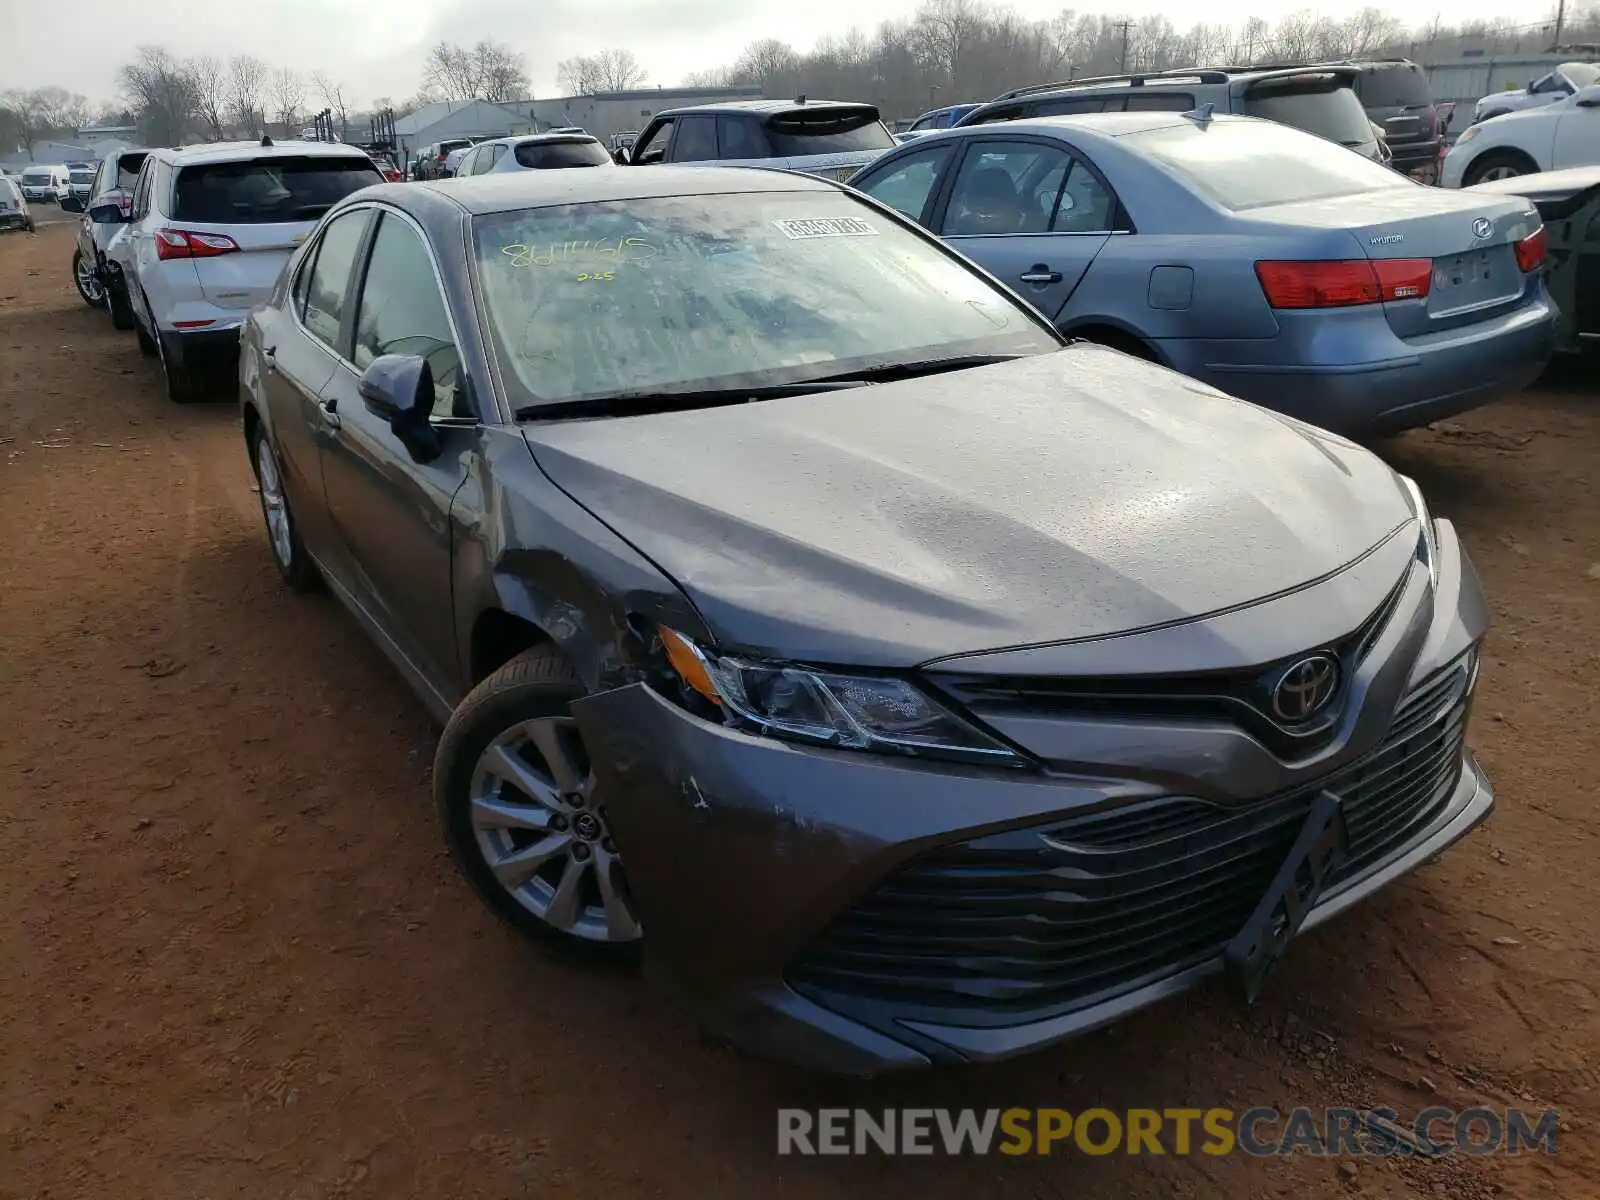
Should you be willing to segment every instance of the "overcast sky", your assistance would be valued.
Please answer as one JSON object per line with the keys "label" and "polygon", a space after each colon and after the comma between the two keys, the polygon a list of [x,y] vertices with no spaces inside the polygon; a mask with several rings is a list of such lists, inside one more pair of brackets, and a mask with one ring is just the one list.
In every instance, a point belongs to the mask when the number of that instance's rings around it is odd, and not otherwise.
{"label": "overcast sky", "polygon": [[[870,31],[881,19],[909,14],[916,0],[741,0],[550,0],[532,5],[522,0],[166,0],[0,0],[0,89],[58,84],[98,101],[114,98],[116,69],[137,43],[160,43],[178,55],[251,53],[275,66],[290,64],[306,73],[323,69],[349,86],[359,104],[383,94],[397,99],[417,92],[425,50],[441,38],[467,44],[491,36],[525,53],[536,95],[554,95],[557,61],[612,46],[631,48],[647,70],[649,84],[676,85],[686,71],[723,65],[757,37],[777,36],[803,50],[829,32],[841,33],[854,23]],[[1202,14],[1208,21],[1236,21],[1253,14],[1272,21],[1297,8],[1314,7],[1328,16],[1346,15],[1372,0],[1322,0],[1322,4],[1226,0],[1199,9],[1167,0],[1113,0],[1105,9],[1136,18],[1165,11],[1180,29]],[[1457,0],[1437,10],[1446,23],[1516,13],[1537,21],[1546,6],[1500,0]],[[1051,17],[1065,6],[1058,0],[1020,0],[1011,7],[1031,18]],[[1390,3],[1402,18],[1420,24],[1432,21],[1436,8]],[[1099,11],[1100,6],[1087,2],[1080,11]]]}

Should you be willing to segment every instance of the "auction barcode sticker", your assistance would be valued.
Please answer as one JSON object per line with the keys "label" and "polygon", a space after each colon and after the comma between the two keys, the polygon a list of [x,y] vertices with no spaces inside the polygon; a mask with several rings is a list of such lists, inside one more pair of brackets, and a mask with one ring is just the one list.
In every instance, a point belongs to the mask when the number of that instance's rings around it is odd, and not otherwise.
{"label": "auction barcode sticker", "polygon": [[803,219],[780,219],[773,222],[789,239],[794,240],[828,237],[877,235],[878,231],[862,219],[851,217]]}

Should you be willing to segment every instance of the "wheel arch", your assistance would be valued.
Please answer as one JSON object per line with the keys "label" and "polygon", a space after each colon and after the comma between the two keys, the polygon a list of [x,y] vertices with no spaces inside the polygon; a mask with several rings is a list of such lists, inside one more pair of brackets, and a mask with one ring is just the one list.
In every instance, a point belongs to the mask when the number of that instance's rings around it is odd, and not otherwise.
{"label": "wheel arch", "polygon": [[1502,144],[1481,149],[1467,164],[1463,170],[1462,177],[1463,181],[1471,177],[1473,173],[1486,160],[1494,157],[1515,158],[1527,163],[1532,169],[1532,173],[1537,173],[1542,169],[1530,153],[1516,146]]}

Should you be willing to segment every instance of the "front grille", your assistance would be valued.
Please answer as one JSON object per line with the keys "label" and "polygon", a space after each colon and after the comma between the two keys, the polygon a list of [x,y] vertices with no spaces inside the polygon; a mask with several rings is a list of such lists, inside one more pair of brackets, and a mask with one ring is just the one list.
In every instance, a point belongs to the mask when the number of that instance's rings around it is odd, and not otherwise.
{"label": "front grille", "polygon": [[1415,688],[1398,709],[1388,736],[1373,754],[1317,783],[1240,808],[1185,797],[1125,805],[1042,827],[1011,831],[944,848],[905,867],[835,922],[791,966],[787,977],[795,987],[926,1011],[999,1020],[1042,1017],[1088,1005],[1216,957],[1251,914],[1287,855],[1317,792],[1328,789],[1343,797],[1351,852],[1333,885],[1350,881],[1408,844],[1440,817],[1460,775],[1471,679],[1463,659]]}
{"label": "front grille", "polygon": [[1283,670],[1305,653],[1242,670],[1147,677],[991,677],[939,672],[930,674],[930,681],[981,716],[1017,713],[1111,717],[1125,719],[1173,719],[1227,721],[1244,729],[1274,752],[1288,759],[1305,758],[1329,742],[1336,731],[1349,680],[1385,629],[1400,600],[1408,577],[1404,576],[1372,613],[1354,630],[1323,648],[1339,660],[1343,682],[1335,699],[1317,719],[1300,726],[1287,726],[1270,715],[1267,705],[1271,690]]}

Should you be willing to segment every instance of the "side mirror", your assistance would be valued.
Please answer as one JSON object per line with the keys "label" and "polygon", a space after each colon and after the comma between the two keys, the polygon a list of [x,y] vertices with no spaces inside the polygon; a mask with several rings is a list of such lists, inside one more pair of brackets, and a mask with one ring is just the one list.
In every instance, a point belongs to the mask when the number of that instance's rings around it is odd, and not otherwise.
{"label": "side mirror", "polygon": [[1581,88],[1575,93],[1574,106],[1582,108],[1591,108],[1600,107],[1600,84],[1593,84]]}
{"label": "side mirror", "polygon": [[430,422],[434,399],[434,386],[431,368],[426,359],[419,355],[381,355],[368,365],[358,383],[358,392],[367,410],[385,421],[415,462],[423,464],[436,460],[442,453],[440,441]]}
{"label": "side mirror", "polygon": [[88,211],[88,216],[93,223],[100,224],[115,224],[126,223],[127,219],[119,203],[112,201],[93,205]]}
{"label": "side mirror", "polygon": [[618,148],[612,152],[613,159],[619,165],[629,165],[628,151],[624,148]]}

